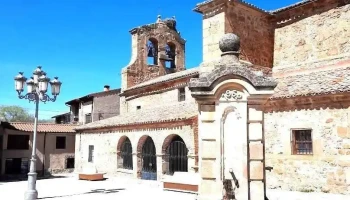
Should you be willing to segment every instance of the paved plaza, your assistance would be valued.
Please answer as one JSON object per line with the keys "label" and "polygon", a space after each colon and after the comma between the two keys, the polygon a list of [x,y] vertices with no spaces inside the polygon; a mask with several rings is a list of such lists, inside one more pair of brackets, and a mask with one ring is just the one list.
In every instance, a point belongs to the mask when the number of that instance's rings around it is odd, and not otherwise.
{"label": "paved plaza", "polygon": [[[137,200],[141,199],[164,200],[196,200],[196,195],[193,194],[167,191],[163,191],[159,183],[154,181],[140,181],[121,178],[111,177],[103,181],[86,181],[78,180],[71,176],[64,176],[50,179],[38,180],[37,182],[37,186],[39,193],[39,199],[48,200],[94,200],[98,199],[109,200],[115,199],[124,200]],[[275,190],[268,190],[268,194],[269,200],[321,200],[348,200],[350,196],[340,195],[336,195],[321,193],[309,193],[291,192]],[[18,181],[16,182],[0,182],[0,192],[1,200],[23,200],[23,196],[27,186],[27,181]]]}

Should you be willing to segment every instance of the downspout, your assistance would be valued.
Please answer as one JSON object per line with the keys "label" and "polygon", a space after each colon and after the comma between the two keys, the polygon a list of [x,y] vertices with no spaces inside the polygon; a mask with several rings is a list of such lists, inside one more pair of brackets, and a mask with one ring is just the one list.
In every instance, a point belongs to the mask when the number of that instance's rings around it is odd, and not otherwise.
{"label": "downspout", "polygon": [[44,134],[44,138],[43,151],[43,161],[42,165],[43,171],[42,172],[42,176],[45,176],[45,169],[46,155],[46,133],[47,135],[46,131]]}

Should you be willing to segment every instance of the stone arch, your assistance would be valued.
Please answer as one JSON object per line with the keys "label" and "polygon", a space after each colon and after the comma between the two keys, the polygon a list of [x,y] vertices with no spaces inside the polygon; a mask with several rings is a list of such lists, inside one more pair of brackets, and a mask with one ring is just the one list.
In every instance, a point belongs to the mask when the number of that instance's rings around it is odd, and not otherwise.
{"label": "stone arch", "polygon": [[[166,43],[166,48],[165,46],[166,52],[166,54],[169,59],[172,59],[170,60],[166,63],[166,67],[170,68],[171,69],[175,69],[176,67],[176,63],[177,47],[175,43],[170,41]],[[168,62],[169,64],[167,67]]]}
{"label": "stone arch", "polygon": [[188,147],[182,137],[176,134],[172,134],[167,136],[164,140],[162,147],[162,173],[165,174],[172,175],[175,171],[188,172]]}
{"label": "stone arch", "polygon": [[147,60],[147,64],[150,65],[158,65],[158,54],[159,44],[157,39],[153,37],[150,37],[147,41],[147,45],[146,43],[147,49],[147,56],[146,54]]}
{"label": "stone arch", "polygon": [[130,139],[126,136],[124,135],[118,140],[117,147],[117,154],[119,155],[120,154],[123,143],[128,139]]}
{"label": "stone arch", "polygon": [[[136,148],[137,154],[137,177],[140,178],[150,180],[156,180],[157,161],[156,156],[156,147],[154,141],[152,137],[148,135],[143,135],[139,140],[137,144],[137,150]],[[143,151],[145,151],[144,146],[145,144],[149,144],[147,143],[153,143],[152,149],[153,148],[155,149],[153,150],[152,151],[152,155],[148,155],[147,157],[147,161],[152,163],[153,164],[153,168],[155,168],[155,172],[154,173],[155,179],[148,179],[143,176],[143,169],[145,164],[143,163],[145,158],[143,154]]]}
{"label": "stone arch", "polygon": [[118,168],[122,168],[132,170],[133,168],[133,149],[132,144],[130,140],[127,136],[123,135],[119,140],[117,146],[117,164]]}

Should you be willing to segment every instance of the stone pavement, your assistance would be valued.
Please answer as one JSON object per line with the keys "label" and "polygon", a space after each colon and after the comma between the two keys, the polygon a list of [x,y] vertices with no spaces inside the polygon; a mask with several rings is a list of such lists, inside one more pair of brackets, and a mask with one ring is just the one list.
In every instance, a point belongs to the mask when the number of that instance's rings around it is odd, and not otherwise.
{"label": "stone pavement", "polygon": [[[103,181],[82,181],[72,177],[59,177],[50,179],[40,180],[37,181],[37,186],[39,194],[39,199],[46,200],[94,200],[98,199],[109,200],[115,199],[124,200],[137,200],[141,199],[164,200],[196,200],[196,195],[192,194],[167,191],[163,191],[158,182],[152,181],[141,181],[122,178],[111,177]],[[274,190],[268,190],[268,194],[269,200],[324,200],[328,199],[335,200],[349,200],[350,196],[340,195],[336,195],[321,193],[307,193],[293,192]],[[0,182],[0,200],[23,200],[24,194],[27,187],[27,181],[19,181],[17,182]]]}

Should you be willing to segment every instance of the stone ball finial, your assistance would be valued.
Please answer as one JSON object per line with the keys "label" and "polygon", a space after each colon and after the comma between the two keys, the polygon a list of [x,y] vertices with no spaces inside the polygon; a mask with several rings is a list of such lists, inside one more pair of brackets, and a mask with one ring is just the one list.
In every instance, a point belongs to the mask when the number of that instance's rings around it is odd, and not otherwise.
{"label": "stone ball finial", "polygon": [[234,52],[239,53],[240,47],[240,38],[235,34],[231,33],[227,33],[220,39],[219,43],[219,47],[220,49],[223,53],[228,52]]}

